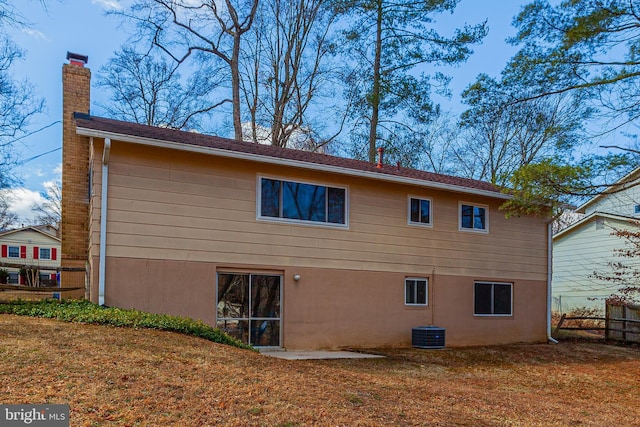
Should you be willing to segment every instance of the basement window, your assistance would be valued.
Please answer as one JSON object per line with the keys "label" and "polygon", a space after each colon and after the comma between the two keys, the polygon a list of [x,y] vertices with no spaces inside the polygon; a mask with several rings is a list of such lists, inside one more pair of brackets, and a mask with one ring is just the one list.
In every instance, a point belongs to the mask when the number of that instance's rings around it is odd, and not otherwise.
{"label": "basement window", "polygon": [[428,304],[428,279],[424,278],[414,278],[410,277],[405,279],[405,305],[414,305],[423,306]]}
{"label": "basement window", "polygon": [[512,283],[490,282],[474,282],[474,315],[479,316],[512,316]]}

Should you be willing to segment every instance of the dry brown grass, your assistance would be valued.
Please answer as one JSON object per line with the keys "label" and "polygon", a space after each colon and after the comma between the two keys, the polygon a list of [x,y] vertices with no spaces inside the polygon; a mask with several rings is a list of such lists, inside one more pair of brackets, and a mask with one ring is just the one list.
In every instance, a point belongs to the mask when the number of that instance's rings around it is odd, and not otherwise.
{"label": "dry brown grass", "polygon": [[469,426],[640,425],[640,349],[636,347],[618,347],[592,343],[564,343],[557,345],[522,345],[461,349],[429,350],[410,349],[377,350],[388,357],[381,359],[302,361],[286,361],[173,333],[153,330],[136,330],[77,324],[0,314],[0,403],[70,403],[72,426],[114,425],[185,426],[227,425],[232,426],[377,426],[392,425]]}

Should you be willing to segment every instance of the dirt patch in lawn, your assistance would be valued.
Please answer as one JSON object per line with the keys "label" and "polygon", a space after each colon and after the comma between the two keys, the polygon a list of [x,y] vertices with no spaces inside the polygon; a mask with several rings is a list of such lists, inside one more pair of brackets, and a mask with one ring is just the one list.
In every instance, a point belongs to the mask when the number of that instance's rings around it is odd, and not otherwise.
{"label": "dirt patch in lawn", "polygon": [[385,359],[286,361],[169,332],[76,324],[0,314],[0,403],[69,403],[71,426],[117,425],[182,426],[226,425],[231,426],[354,426],[413,425],[458,426],[638,425],[640,418],[640,348],[575,342],[552,345],[525,345],[439,350],[399,349],[376,349]]}

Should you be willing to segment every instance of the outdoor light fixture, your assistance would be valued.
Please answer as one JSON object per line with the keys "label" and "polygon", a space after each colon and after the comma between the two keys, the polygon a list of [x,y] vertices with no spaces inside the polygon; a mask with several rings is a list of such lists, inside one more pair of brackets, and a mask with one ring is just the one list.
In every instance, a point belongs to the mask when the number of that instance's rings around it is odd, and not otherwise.
{"label": "outdoor light fixture", "polygon": [[300,274],[294,274],[293,278],[295,281],[299,281],[301,277]]}

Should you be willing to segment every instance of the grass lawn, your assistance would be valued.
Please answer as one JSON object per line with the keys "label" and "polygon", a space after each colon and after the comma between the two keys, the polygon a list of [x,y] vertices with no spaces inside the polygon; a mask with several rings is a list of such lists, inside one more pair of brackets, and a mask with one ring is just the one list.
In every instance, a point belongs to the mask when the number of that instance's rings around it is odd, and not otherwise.
{"label": "grass lawn", "polygon": [[379,349],[375,352],[387,355],[385,359],[291,361],[269,358],[256,353],[170,332],[69,323],[52,320],[0,314],[0,403],[69,403],[71,408],[71,426],[117,425],[182,426],[383,426],[387,425],[470,426],[627,426],[640,425],[640,348],[610,346],[593,343],[562,343],[558,345],[520,345],[445,350]]}

